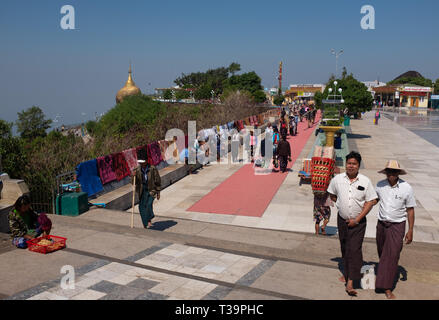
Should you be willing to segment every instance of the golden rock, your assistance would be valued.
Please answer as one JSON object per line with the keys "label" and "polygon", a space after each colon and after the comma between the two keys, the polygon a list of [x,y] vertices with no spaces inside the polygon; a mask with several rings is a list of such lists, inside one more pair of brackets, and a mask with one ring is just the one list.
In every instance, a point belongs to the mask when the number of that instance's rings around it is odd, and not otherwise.
{"label": "golden rock", "polygon": [[125,97],[134,95],[141,94],[141,90],[136,86],[132,78],[131,64],[130,66],[128,79],[124,87],[119,90],[116,96],[116,103],[121,103]]}

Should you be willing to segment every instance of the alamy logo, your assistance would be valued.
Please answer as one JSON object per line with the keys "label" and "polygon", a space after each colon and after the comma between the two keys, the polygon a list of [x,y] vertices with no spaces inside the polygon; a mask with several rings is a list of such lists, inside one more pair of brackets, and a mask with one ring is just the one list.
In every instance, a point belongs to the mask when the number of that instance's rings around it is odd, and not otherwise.
{"label": "alamy logo", "polygon": [[375,28],[375,10],[373,6],[369,5],[364,5],[361,9],[361,14],[365,14],[361,20],[361,28],[364,30],[370,30],[368,29],[374,30]]}
{"label": "alamy logo", "polygon": [[60,21],[60,25],[63,30],[75,30],[75,10],[73,6],[71,5],[64,5],[61,9],[60,13],[64,15]]}
{"label": "alamy logo", "polygon": [[61,278],[61,282],[60,287],[64,290],[70,289],[73,290],[75,289],[75,274],[74,267],[70,265],[64,265],[61,269],[61,274],[67,274]]}

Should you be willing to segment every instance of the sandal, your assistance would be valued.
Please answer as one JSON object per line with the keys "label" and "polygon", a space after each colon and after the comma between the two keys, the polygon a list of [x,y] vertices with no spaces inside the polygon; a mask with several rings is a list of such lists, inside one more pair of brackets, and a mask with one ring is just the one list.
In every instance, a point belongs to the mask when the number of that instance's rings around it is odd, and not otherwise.
{"label": "sandal", "polygon": [[354,297],[356,297],[358,293],[353,289],[348,290],[347,288],[346,290],[345,290],[348,295]]}

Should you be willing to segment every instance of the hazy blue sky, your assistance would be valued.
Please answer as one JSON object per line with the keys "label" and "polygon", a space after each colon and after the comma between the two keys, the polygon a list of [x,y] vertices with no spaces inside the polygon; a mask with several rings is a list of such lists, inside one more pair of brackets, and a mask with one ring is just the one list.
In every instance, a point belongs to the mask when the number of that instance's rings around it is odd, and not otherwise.
{"label": "hazy blue sky", "polygon": [[[277,85],[277,71],[280,60],[284,62],[284,86],[294,83],[324,83],[335,70],[335,59],[329,49],[345,49],[339,60],[339,71],[343,65],[361,81],[377,80],[388,81],[408,70],[417,70],[426,77],[434,79],[439,78],[439,42],[437,38],[439,6],[438,0],[399,1],[395,0],[275,1],[242,0],[200,1],[141,1],[65,0],[38,1],[2,0],[0,7],[0,118],[12,121],[17,120],[17,113],[34,105],[40,106],[49,119],[61,114],[63,123],[74,123],[93,118],[95,112],[102,113],[115,105],[115,93],[125,84],[130,58],[134,65],[134,80],[143,92],[151,93],[154,87],[166,87],[174,85],[173,80],[181,74],[229,65],[232,61],[240,63],[243,71],[254,71],[259,74],[265,87]],[[365,31],[359,26],[363,15],[359,12],[363,5],[373,5],[376,11],[376,29]],[[62,30],[60,26],[62,5],[73,5],[76,12],[76,30]]]}

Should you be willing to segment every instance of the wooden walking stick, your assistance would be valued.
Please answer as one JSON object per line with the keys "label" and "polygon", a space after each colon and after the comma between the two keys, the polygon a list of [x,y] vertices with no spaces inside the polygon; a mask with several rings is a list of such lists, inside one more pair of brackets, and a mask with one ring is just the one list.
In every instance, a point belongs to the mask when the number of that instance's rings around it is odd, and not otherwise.
{"label": "wooden walking stick", "polygon": [[131,228],[134,228],[134,213],[135,199],[135,195],[136,179],[136,175],[134,175],[133,185],[133,189],[132,206],[131,223]]}

